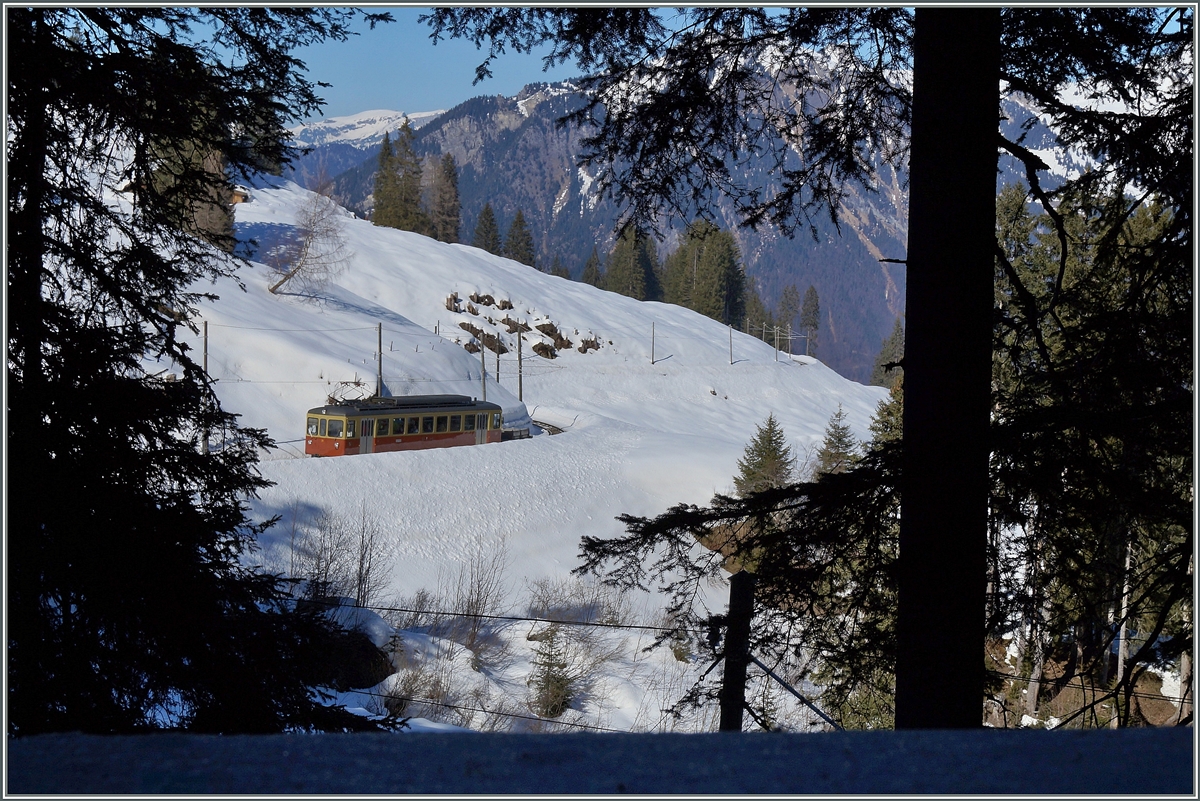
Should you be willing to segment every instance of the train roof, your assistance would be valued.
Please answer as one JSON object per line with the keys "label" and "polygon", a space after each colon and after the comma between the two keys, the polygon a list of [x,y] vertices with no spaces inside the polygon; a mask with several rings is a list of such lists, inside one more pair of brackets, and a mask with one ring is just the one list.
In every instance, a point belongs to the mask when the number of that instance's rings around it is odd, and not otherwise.
{"label": "train roof", "polygon": [[501,411],[501,407],[497,404],[485,401],[478,401],[468,396],[443,394],[444,395],[413,395],[394,397],[376,397],[345,401],[309,409],[308,414],[339,415],[362,415],[419,410],[445,410],[449,411],[473,409],[485,411]]}

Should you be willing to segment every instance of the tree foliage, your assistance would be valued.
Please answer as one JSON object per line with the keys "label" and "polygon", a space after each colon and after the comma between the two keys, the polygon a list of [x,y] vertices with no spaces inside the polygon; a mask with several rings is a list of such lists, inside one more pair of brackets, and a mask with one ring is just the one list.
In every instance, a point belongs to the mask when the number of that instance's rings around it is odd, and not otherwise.
{"label": "tree foliage", "polygon": [[602,285],[603,279],[603,271],[597,249],[594,247],[586,263],[580,278],[581,282],[598,287]]}
{"label": "tree foliage", "polygon": [[433,183],[430,219],[434,237],[439,241],[449,243],[458,243],[461,224],[461,209],[458,188],[458,169],[453,154],[446,153],[439,163]]}
{"label": "tree foliage", "polygon": [[825,431],[822,445],[817,454],[816,475],[844,472],[852,467],[857,457],[859,448],[847,422],[847,416],[840,403],[838,409],[831,417]]}
{"label": "tree foliage", "polygon": [[518,262],[536,268],[534,244],[532,235],[522,212],[518,209],[505,237],[503,247],[503,255]]}
{"label": "tree foliage", "polygon": [[434,234],[433,225],[422,203],[422,185],[423,167],[421,158],[416,154],[414,146],[414,132],[409,121],[406,117],[392,142],[388,141],[385,134],[384,146],[381,150],[376,178],[376,195],[373,222],[377,225],[429,235]]}
{"label": "tree foliage", "polygon": [[479,216],[473,235],[472,245],[493,254],[502,255],[502,243],[498,225],[490,203],[486,203]]}
{"label": "tree foliage", "polygon": [[[993,424],[1022,422],[1030,438],[1012,440],[1029,452],[1059,450],[1049,464],[1086,471],[1088,493],[1099,487],[1139,509],[1157,493],[1175,515],[1174,443],[1155,422],[1145,450],[1083,396],[1101,400],[1090,365],[1112,366],[1121,405],[1138,395],[1165,419],[1175,391],[1192,395],[1191,376],[1164,341],[1123,322],[1167,326],[1146,278],[1158,275],[1171,306],[1191,308],[1191,282],[1182,276],[1192,245],[1193,9],[1157,7],[953,9],[851,8],[702,8],[679,11],[669,20],[653,9],[444,9],[427,16],[436,34],[463,37],[490,48],[478,76],[505,50],[549,45],[548,64],[574,59],[587,74],[580,84],[589,101],[565,118],[587,128],[585,163],[626,210],[632,225],[710,213],[718,194],[732,199],[746,225],[774,224],[789,234],[823,212],[835,221],[854,184],[870,192],[880,167],[909,168],[910,196],[905,376],[903,536],[909,557],[901,572],[897,706],[903,726],[976,726],[983,683],[979,618],[988,544],[989,414],[1000,417],[993,386],[990,311],[995,273],[995,147],[1024,163],[1031,197],[1040,204],[1060,249],[1036,288],[1003,258],[999,261],[1027,335],[1012,343],[1041,388]],[[996,135],[996,104],[1002,91],[1048,121],[1062,147],[1090,156],[1094,167],[1050,193],[1038,183],[1046,164],[1021,142]],[[1100,527],[1106,504],[1088,505],[1066,491],[1071,473],[1043,472],[1030,459],[1027,478],[1039,509],[1052,502]],[[1094,284],[1074,302],[1084,324],[1070,321],[1072,252],[1099,275],[1115,264],[1129,271],[1105,294]],[[1124,233],[1143,207],[1160,225],[1117,260]],[[855,470],[825,477],[826,486],[851,487],[877,463],[869,454]],[[766,165],[781,185],[740,184],[734,177],[750,165]],[[1066,209],[1087,208],[1089,237],[1072,238]],[[1175,557],[1163,579],[1149,578],[1155,590],[1181,586]],[[1054,324],[1066,348],[1057,354],[1042,328]],[[1102,353],[1078,346],[1085,341],[1123,346]],[[1071,560],[1049,564],[1050,572],[1077,570]],[[951,183],[944,177],[947,158],[959,170]],[[1083,425],[1071,426],[1065,412],[1083,413]],[[1142,357],[1116,365],[1112,353]],[[668,540],[668,555],[681,547],[685,540]]]}
{"label": "tree foliage", "polygon": [[737,463],[739,472],[734,481],[738,496],[743,497],[762,490],[782,487],[792,482],[795,471],[795,458],[780,425],[770,413],[763,424],[759,425],[753,438],[746,448],[742,458]]}
{"label": "tree foliage", "polygon": [[653,239],[643,232],[631,228],[623,232],[606,260],[607,268],[604,274],[604,289],[640,300],[661,300],[662,290],[659,276],[657,255]]}
{"label": "tree foliage", "polygon": [[662,285],[665,301],[690,308],[720,322],[741,327],[744,317],[744,305],[745,280],[740,265],[740,256],[735,240],[730,232],[720,230],[713,224],[699,219],[689,227],[678,249],[664,261]]}
{"label": "tree foliage", "polygon": [[820,305],[818,293],[814,286],[810,285],[804,295],[800,313],[800,327],[805,333],[806,338],[805,355],[816,356],[818,343],[817,336],[820,325]]}
{"label": "tree foliage", "polygon": [[892,331],[888,338],[883,341],[880,351],[876,358],[870,379],[870,385],[881,386],[891,389],[903,374],[902,362],[904,351],[904,332],[901,319],[897,317]]}
{"label": "tree foliage", "polygon": [[[319,611],[291,607],[279,580],[252,568],[255,538],[265,525],[249,520],[244,500],[266,484],[256,470],[257,450],[270,444],[264,432],[238,427],[235,416],[223,410],[181,335],[206,296],[192,287],[235,271],[230,229],[194,225],[194,210],[218,203],[232,192],[232,178],[289,159],[287,123],[315,112],[320,102],[291,52],[300,46],[347,37],[353,12],[316,8],[11,8],[7,13],[8,453],[22,453],[21,469],[9,475],[10,508],[7,523],[7,710],[10,736],[52,731],[125,732],[168,726],[227,732],[361,727],[363,720],[320,704],[315,689],[333,680],[326,655],[340,636]],[[200,440],[210,438],[216,447],[203,453]]]}

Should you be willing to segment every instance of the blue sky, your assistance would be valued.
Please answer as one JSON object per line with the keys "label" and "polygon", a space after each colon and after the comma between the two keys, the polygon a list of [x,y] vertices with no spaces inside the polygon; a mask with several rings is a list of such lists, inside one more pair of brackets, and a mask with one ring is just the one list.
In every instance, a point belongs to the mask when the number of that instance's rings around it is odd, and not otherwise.
{"label": "blue sky", "polygon": [[490,94],[514,95],[525,83],[562,80],[579,74],[573,64],[542,72],[542,53],[530,55],[509,52],[497,59],[492,68],[493,77],[473,86],[476,67],[487,54],[468,42],[443,40],[435,46],[429,38],[430,28],[416,20],[426,9],[407,7],[389,9],[397,21],[370,29],[365,23],[356,26],[361,33],[345,42],[330,42],[296,51],[296,55],[307,64],[309,79],[333,84],[318,91],[328,104],[322,109],[325,116],[340,116],[372,109],[389,109],[411,113],[449,108],[475,96]]}

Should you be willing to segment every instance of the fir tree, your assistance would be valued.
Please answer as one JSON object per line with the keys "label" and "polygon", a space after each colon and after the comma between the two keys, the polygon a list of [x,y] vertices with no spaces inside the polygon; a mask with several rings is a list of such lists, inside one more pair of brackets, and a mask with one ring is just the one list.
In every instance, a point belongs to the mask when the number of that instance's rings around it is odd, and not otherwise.
{"label": "fir tree", "polygon": [[793,342],[795,337],[799,332],[798,328],[794,329],[791,327],[795,322],[801,307],[801,299],[797,288],[793,282],[785,288],[779,300],[778,324],[792,334],[793,340],[788,343],[789,354],[794,352]]}
{"label": "fir tree", "polygon": [[741,327],[745,312],[745,281],[739,264],[740,256],[732,234],[721,230],[710,222],[699,220],[690,225],[681,246],[668,257],[664,265],[662,282],[665,301],[692,309],[721,322]]}
{"label": "fir tree", "polygon": [[661,298],[661,287],[658,274],[657,258],[653,243],[647,235],[631,227],[621,235],[607,260],[607,269],[604,276],[604,289],[641,300],[657,300]]}
{"label": "fir tree", "polygon": [[833,473],[842,473],[851,468],[857,459],[858,445],[846,421],[846,414],[840,403],[838,409],[831,417],[826,429],[822,446],[817,455],[817,464],[814,471],[817,476]]}
{"label": "fir tree", "polygon": [[455,243],[459,242],[459,232],[461,225],[461,214],[458,187],[458,170],[453,154],[446,153],[439,164],[435,177],[432,193],[431,225],[435,238],[442,242]]}
{"label": "fir tree", "polygon": [[573,696],[573,678],[570,674],[566,650],[562,642],[560,628],[556,625],[551,625],[540,638],[532,660],[533,671],[528,683],[533,693],[531,706],[538,716],[548,718],[558,718],[567,710]]}
{"label": "fir tree", "polygon": [[422,206],[422,179],[423,171],[422,162],[415,152],[414,143],[415,135],[407,117],[397,133],[394,145],[393,165],[396,174],[397,198],[395,222],[392,226],[399,229],[429,235],[432,231],[431,221]]}
{"label": "fir tree", "polygon": [[580,281],[587,284],[598,287],[602,285],[603,281],[603,274],[599,256],[596,247],[594,246],[581,275]]}
{"label": "fir tree", "polygon": [[763,424],[757,427],[755,435],[744,451],[743,457],[737,461],[739,473],[734,480],[736,490],[739,496],[744,497],[752,493],[788,485],[794,478],[795,458],[782,430],[772,413]]}
{"label": "fir tree", "polygon": [[550,269],[550,274],[561,278],[570,279],[570,275],[568,269],[562,264],[561,259],[558,254],[555,254]]}
{"label": "fir tree", "polygon": [[503,255],[515,261],[536,268],[533,238],[524,218],[522,211],[518,209],[505,237],[503,248]]}
{"label": "fir tree", "polygon": [[478,218],[472,240],[472,245],[495,255],[502,255],[502,244],[499,229],[490,203],[486,203]]}
{"label": "fir tree", "polygon": [[817,352],[817,334],[820,324],[820,309],[818,293],[814,286],[810,285],[805,293],[800,313],[800,326],[807,336],[805,355],[815,356]]}
{"label": "fir tree", "polygon": [[[261,164],[284,163],[293,155],[286,125],[319,109],[314,84],[298,73],[293,48],[349,36],[353,12],[315,9],[42,7],[7,10],[7,374],[8,448],[21,456],[21,470],[7,475],[9,497],[25,499],[8,510],[5,547],[14,569],[7,573],[7,724],[10,737],[53,731],[134,732],[169,726],[223,732],[359,728],[363,719],[318,704],[315,688],[338,683],[330,658],[346,641],[320,612],[292,607],[280,579],[251,568],[259,524],[249,519],[247,499],[267,484],[256,469],[257,451],[271,444],[263,431],[239,428],[234,415],[221,409],[210,380],[183,341],[197,333],[191,320],[206,297],[195,289],[232,274],[237,264],[212,246],[230,242],[223,233],[192,230],[178,212],[231,191],[231,176],[246,177]],[[188,156],[195,152],[221,154],[226,170],[209,170]],[[130,185],[131,204],[114,203],[103,188]],[[159,358],[177,377],[167,382],[146,370]],[[207,453],[201,442],[211,433],[224,446]],[[156,180],[163,167],[176,170],[169,182]]]}
{"label": "fir tree", "polygon": [[892,388],[902,375],[902,369],[900,365],[904,351],[904,333],[901,319],[897,316],[892,333],[884,340],[880,352],[877,356],[870,379],[870,385]]}
{"label": "fir tree", "polygon": [[745,293],[745,310],[743,322],[743,330],[765,341],[771,341],[771,336],[768,332],[774,325],[774,318],[767,309],[756,289],[750,284]]}
{"label": "fir tree", "polygon": [[375,226],[396,227],[399,219],[399,196],[398,177],[395,170],[395,155],[388,132],[386,130],[381,146],[374,181],[374,207],[372,215],[372,221]]}

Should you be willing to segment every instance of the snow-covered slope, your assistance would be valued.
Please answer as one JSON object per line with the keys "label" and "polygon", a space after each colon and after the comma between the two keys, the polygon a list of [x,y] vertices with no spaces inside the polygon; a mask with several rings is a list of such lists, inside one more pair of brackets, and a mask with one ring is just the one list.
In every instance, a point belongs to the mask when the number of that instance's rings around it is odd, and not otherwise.
{"label": "snow-covered slope", "polygon": [[[468,246],[444,244],[416,234],[378,227],[346,215],[343,228],[353,255],[340,275],[315,297],[268,293],[272,272],[257,261],[240,274],[244,292],[230,280],[215,287],[220,300],[201,309],[209,325],[208,360],[223,403],[249,426],[265,428],[282,447],[262,464],[265,475],[277,483],[255,504],[257,513],[285,515],[266,545],[287,528],[297,503],[304,513],[370,514],[386,522],[398,548],[392,586],[409,593],[480,544],[506,539],[514,568],[527,577],[559,575],[573,567],[579,536],[619,534],[618,513],[655,514],[678,502],[704,503],[716,492],[731,490],[736,463],[757,425],[774,412],[801,458],[818,445],[830,416],[842,405],[856,434],[862,438],[884,390],[852,383],[813,359],[776,354],[772,346],[678,306],[642,302],[549,275]],[[304,413],[346,382],[360,381],[368,392],[375,387],[377,324],[382,324],[384,390],[393,395],[451,393],[481,396],[480,357],[461,347],[474,339],[459,323],[498,337],[510,351],[501,356],[497,383],[495,354],[486,350],[487,398],[502,405],[508,427],[528,427],[531,418],[564,430],[553,437],[534,427],[535,437],[488,446],[327,459],[301,458]],[[250,202],[236,206],[238,238],[270,242],[294,225],[296,210],[309,193],[282,180],[253,187]],[[534,345],[554,342],[536,326],[551,324],[573,344],[550,359],[533,354]],[[517,339],[501,321],[507,316],[532,328],[522,342],[523,403],[518,400]],[[497,305],[472,304],[470,295],[491,295]],[[457,294],[462,312],[447,311],[449,295]],[[600,348],[580,354],[579,345],[590,337]]]}
{"label": "snow-covered slope", "polygon": [[[857,436],[863,437],[884,390],[847,381],[815,359],[776,353],[771,346],[681,307],[635,300],[553,276],[464,245],[443,244],[416,234],[377,227],[346,214],[342,225],[352,256],[335,280],[313,295],[268,293],[276,274],[257,260],[233,279],[208,288],[220,297],[200,310],[208,325],[208,365],[223,403],[249,426],[265,428],[281,447],[263,458],[262,473],[276,483],[251,504],[256,517],[282,516],[280,523],[264,535],[262,556],[268,565],[286,570],[291,538],[325,514],[348,521],[369,518],[382,528],[391,554],[384,600],[409,597],[422,587],[434,591],[476,553],[505,566],[505,583],[512,602],[536,580],[562,580],[577,563],[579,537],[620,535],[617,514],[656,515],[677,502],[704,503],[716,492],[730,491],[737,461],[758,424],[774,412],[801,460],[819,445],[830,416],[842,405]],[[481,396],[481,358],[462,347],[476,340],[461,323],[485,337],[497,336],[507,349],[497,366],[495,353],[486,350],[487,398],[502,405],[507,426],[532,429],[532,438],[482,446],[319,459],[302,457],[305,410],[324,404],[329,393],[375,389],[377,325],[382,325],[383,389],[392,395],[454,393]],[[288,234],[308,193],[290,182],[275,180],[252,186],[249,201],[236,207],[238,239],[257,241],[259,255]],[[621,728],[644,724],[675,698],[651,698],[633,674],[648,667],[633,656],[624,678],[615,678],[608,705],[588,718]],[[507,673],[488,676],[491,690],[507,696],[522,692],[533,644],[521,637]],[[517,323],[531,328],[522,339],[522,401],[518,400]],[[666,670],[693,671],[666,654]],[[457,295],[459,312],[446,308],[449,296]],[[563,430],[552,436],[531,421]],[[415,635],[404,633],[405,648],[416,645]],[[714,587],[713,603],[722,604],[723,591]],[[585,339],[599,346],[580,353]],[[346,699],[351,707],[371,699]]]}

